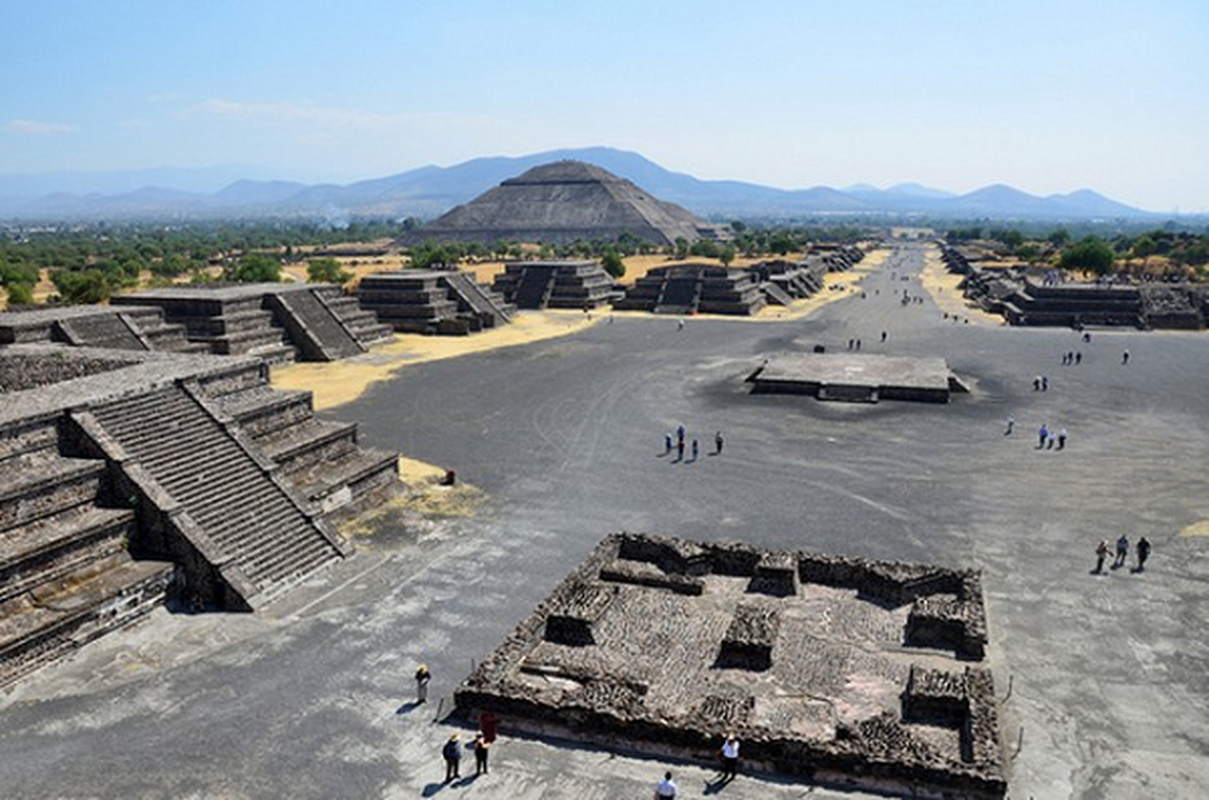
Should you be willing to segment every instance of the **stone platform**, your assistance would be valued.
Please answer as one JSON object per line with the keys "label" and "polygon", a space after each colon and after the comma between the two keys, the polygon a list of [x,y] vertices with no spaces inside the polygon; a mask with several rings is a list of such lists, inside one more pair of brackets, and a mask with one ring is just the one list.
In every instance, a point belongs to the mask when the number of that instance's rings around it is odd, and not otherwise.
{"label": "stone platform", "polygon": [[460,712],[493,712],[521,731],[574,737],[666,757],[708,759],[728,731],[741,738],[745,763],[766,771],[894,793],[997,798],[1006,793],[992,675],[984,659],[986,624],[978,572],[919,565],[762,550],[743,543],[701,544],[677,538],[623,533],[608,536],[459,688],[454,699]]}
{"label": "stone platform", "polygon": [[830,354],[824,353],[788,353],[771,356],[746,380],[752,384],[752,394],[773,393],[810,395],[822,400],[875,403],[882,399],[903,400],[921,402],[948,403],[952,392],[965,392],[969,389],[952,373],[944,359],[899,357],[853,353]]}

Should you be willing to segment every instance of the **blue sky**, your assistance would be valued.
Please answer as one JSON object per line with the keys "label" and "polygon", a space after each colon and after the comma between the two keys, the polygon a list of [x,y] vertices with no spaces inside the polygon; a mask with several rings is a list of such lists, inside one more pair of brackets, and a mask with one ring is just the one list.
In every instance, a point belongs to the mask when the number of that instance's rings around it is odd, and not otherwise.
{"label": "blue sky", "polygon": [[343,0],[204,0],[6,0],[0,35],[0,173],[238,164],[256,168],[257,176],[344,182],[489,155],[518,155],[557,148],[602,145],[637,151],[668,168],[706,178],[733,178],[788,188],[915,181],[961,193],[999,181],[1039,195],[1091,187],[1121,201],[1154,210],[1207,211],[1209,201],[1209,1],[856,0],[742,3],[613,0],[605,2]]}

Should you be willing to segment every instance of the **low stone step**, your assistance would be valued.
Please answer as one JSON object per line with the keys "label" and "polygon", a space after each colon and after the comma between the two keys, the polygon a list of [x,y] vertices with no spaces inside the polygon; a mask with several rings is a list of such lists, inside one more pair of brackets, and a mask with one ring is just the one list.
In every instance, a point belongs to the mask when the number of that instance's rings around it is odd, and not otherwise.
{"label": "low stone step", "polygon": [[128,624],[163,602],[174,568],[172,564],[158,561],[133,561],[124,551],[85,566],[32,592],[0,603],[0,687],[104,634]]}
{"label": "low stone step", "polygon": [[[304,471],[291,474],[289,478],[307,500],[321,506],[326,510],[355,501],[374,489],[398,479],[398,454],[366,448],[358,448],[336,459],[313,465]],[[345,488],[349,489],[345,498],[335,496]]]}
{"label": "low stone step", "polygon": [[312,417],[302,422],[260,438],[256,442],[266,456],[282,466],[336,442],[345,442],[350,446],[354,445],[357,427],[355,423],[342,423],[326,421]]}
{"label": "low stone step", "polygon": [[104,461],[65,458],[52,451],[36,451],[5,459],[0,470],[0,532],[96,500],[102,476],[106,469]]}

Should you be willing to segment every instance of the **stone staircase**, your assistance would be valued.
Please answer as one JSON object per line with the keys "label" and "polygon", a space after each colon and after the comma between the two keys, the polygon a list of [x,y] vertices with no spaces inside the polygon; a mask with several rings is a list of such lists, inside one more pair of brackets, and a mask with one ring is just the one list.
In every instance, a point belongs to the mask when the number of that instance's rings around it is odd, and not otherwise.
{"label": "stone staircase", "polygon": [[367,349],[374,344],[388,340],[393,336],[394,330],[392,326],[380,322],[375,313],[361,308],[359,301],[355,296],[346,295],[341,287],[334,284],[322,284],[311,287],[311,291],[329,310],[362,346]]}
{"label": "stone staircase", "polygon": [[496,276],[492,287],[508,301],[523,309],[564,308],[589,310],[609,304],[614,297],[613,282],[600,264],[593,261],[534,261],[508,263],[504,272]]}
{"label": "stone staircase", "polygon": [[267,458],[306,500],[311,508],[326,512],[365,500],[373,491],[397,483],[397,455],[357,445],[357,426],[353,423],[340,423],[320,420],[314,417],[310,392],[276,390],[269,387],[262,375],[253,380],[240,384],[218,383],[201,386],[201,391],[220,418],[237,425],[252,447]]}
{"label": "stone staircase", "polygon": [[459,303],[460,310],[474,314],[480,319],[484,328],[494,328],[511,321],[517,307],[506,302],[500,294],[484,286],[467,274],[459,272],[450,272],[445,275],[446,282]]}
{"label": "stone staircase", "polygon": [[272,293],[266,296],[268,304],[289,335],[292,342],[308,361],[335,361],[362,353],[367,350],[344,326],[325,304],[310,290]]}
{"label": "stone staircase", "polygon": [[98,636],[130,623],[163,601],[174,568],[170,563],[133,560],[126,547],[135,529],[135,512],[105,502],[112,489],[106,462],[62,455],[56,417],[11,424],[0,430],[0,687],[50,661],[58,659]]}
{"label": "stone staircase", "polygon": [[[193,552],[173,553],[187,564],[200,558],[211,565],[213,579],[221,581],[226,605],[257,608],[349,551],[330,528],[312,512],[236,432],[229,430],[202,401],[200,389],[181,384],[103,405],[72,416],[122,470],[126,479],[165,513],[180,539],[174,546]],[[193,590],[212,595],[214,590],[196,585]]]}
{"label": "stone staircase", "polygon": [[696,311],[700,297],[700,283],[696,275],[683,277],[669,277],[664,283],[658,299],[653,310],[657,314],[688,314]]}

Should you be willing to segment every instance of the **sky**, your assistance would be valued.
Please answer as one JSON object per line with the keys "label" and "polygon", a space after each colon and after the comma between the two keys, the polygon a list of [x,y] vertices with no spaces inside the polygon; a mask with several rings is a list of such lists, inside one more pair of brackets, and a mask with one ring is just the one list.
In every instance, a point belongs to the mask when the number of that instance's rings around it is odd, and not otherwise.
{"label": "sky", "polygon": [[236,165],[253,177],[344,183],[481,157],[600,145],[635,151],[669,169],[705,179],[734,179],[787,188],[916,182],[957,193],[1001,182],[1040,196],[1090,188],[1125,203],[1159,212],[1209,212],[1209,3],[1204,0],[763,0],[757,3],[666,0],[439,0],[205,0],[5,0],[0,49],[0,174]]}

